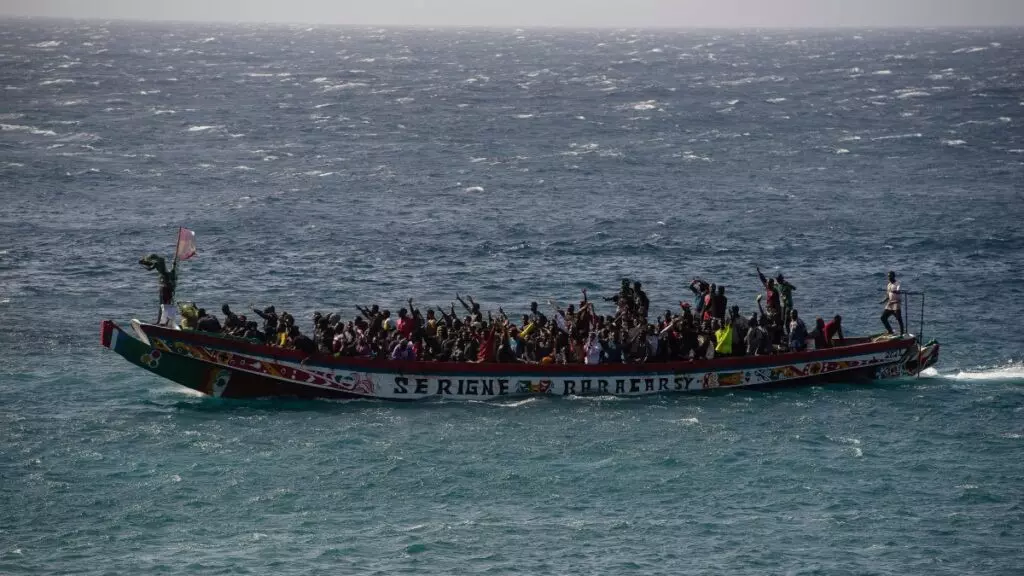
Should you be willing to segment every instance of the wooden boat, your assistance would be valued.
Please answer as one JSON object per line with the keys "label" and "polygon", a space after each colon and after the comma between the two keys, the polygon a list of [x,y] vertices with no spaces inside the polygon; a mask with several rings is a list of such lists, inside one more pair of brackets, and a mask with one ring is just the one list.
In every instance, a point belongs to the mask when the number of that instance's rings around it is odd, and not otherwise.
{"label": "wooden boat", "polygon": [[826,349],[761,356],[639,364],[547,365],[516,363],[458,363],[381,360],[306,354],[218,334],[172,329],[133,321],[128,332],[109,319],[101,323],[101,343],[134,364],[181,385],[211,396],[230,398],[286,397],[368,399],[407,401],[435,399],[456,400],[484,400],[537,395],[572,396],[638,396],[789,383],[857,382],[915,376],[938,361],[939,344],[933,341],[923,345],[913,336],[844,339],[843,345]]}

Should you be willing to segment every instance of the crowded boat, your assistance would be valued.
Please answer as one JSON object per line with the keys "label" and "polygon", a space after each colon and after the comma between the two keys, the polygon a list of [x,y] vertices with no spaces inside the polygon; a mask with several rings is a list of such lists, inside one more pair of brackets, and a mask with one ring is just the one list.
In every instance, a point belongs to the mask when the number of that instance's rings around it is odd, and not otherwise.
{"label": "crowded boat", "polygon": [[730,306],[725,286],[696,277],[689,285],[693,300],[679,302],[677,309],[654,314],[641,282],[623,279],[617,293],[595,300],[583,289],[577,302],[563,307],[549,300],[544,307],[533,301],[522,315],[511,315],[502,308],[485,312],[472,297],[458,295],[448,308],[418,306],[411,298],[395,312],[377,305],[355,307],[358,314],[346,319],[339,313],[315,313],[305,327],[291,314],[272,305],[236,312],[226,303],[221,308],[221,318],[191,303],[178,304],[180,319],[161,316],[160,323],[208,333],[216,333],[304,353],[377,359],[480,363],[595,364],[669,362],[720,357],[755,356],[840,346],[844,339],[841,315],[815,318],[810,329],[793,304],[796,287],[779,274],[773,279],[756,270],[764,291],[756,296],[757,310],[746,316],[737,305]]}

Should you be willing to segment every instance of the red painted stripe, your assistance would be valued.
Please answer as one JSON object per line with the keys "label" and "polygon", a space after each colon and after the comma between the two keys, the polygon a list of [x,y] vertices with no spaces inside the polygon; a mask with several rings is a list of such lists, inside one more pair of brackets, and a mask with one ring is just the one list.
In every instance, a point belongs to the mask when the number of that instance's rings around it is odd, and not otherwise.
{"label": "red painted stripe", "polygon": [[347,357],[339,358],[329,355],[319,354],[309,357],[298,351],[282,349],[201,332],[173,330],[144,323],[141,328],[147,335],[279,361],[299,363],[305,360],[306,364],[334,368],[405,374],[443,374],[460,373],[512,375],[516,374],[585,375],[654,373],[739,370],[812,361],[831,360],[897,349],[909,349],[916,345],[916,339],[898,340],[859,344],[813,351],[763,356],[641,364],[558,365],[436,362],[381,360]]}
{"label": "red painted stripe", "polygon": [[111,344],[113,331],[116,326],[111,320],[103,320],[101,323],[101,344],[105,347],[110,348]]}

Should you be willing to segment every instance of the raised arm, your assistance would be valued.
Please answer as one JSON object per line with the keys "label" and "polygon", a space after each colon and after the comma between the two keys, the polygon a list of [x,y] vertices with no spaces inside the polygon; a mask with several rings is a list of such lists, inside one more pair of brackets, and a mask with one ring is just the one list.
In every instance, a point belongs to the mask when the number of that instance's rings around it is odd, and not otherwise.
{"label": "raised arm", "polygon": [[757,274],[762,284],[762,285],[767,286],[767,279],[762,272],[761,272],[759,267],[756,267]]}
{"label": "raised arm", "polygon": [[[467,312],[472,313],[472,308],[461,298],[459,294],[456,294],[456,299]],[[472,298],[470,298],[470,301],[472,301]],[[454,315],[454,310],[453,313]]]}

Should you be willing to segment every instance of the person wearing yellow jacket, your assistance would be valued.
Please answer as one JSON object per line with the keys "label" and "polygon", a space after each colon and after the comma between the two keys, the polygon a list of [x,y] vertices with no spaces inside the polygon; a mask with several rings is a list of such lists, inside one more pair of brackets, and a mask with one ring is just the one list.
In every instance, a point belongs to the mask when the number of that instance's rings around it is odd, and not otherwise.
{"label": "person wearing yellow jacket", "polygon": [[715,352],[715,356],[728,356],[732,354],[733,334],[733,327],[731,323],[727,323],[715,330],[715,339],[716,337]]}

